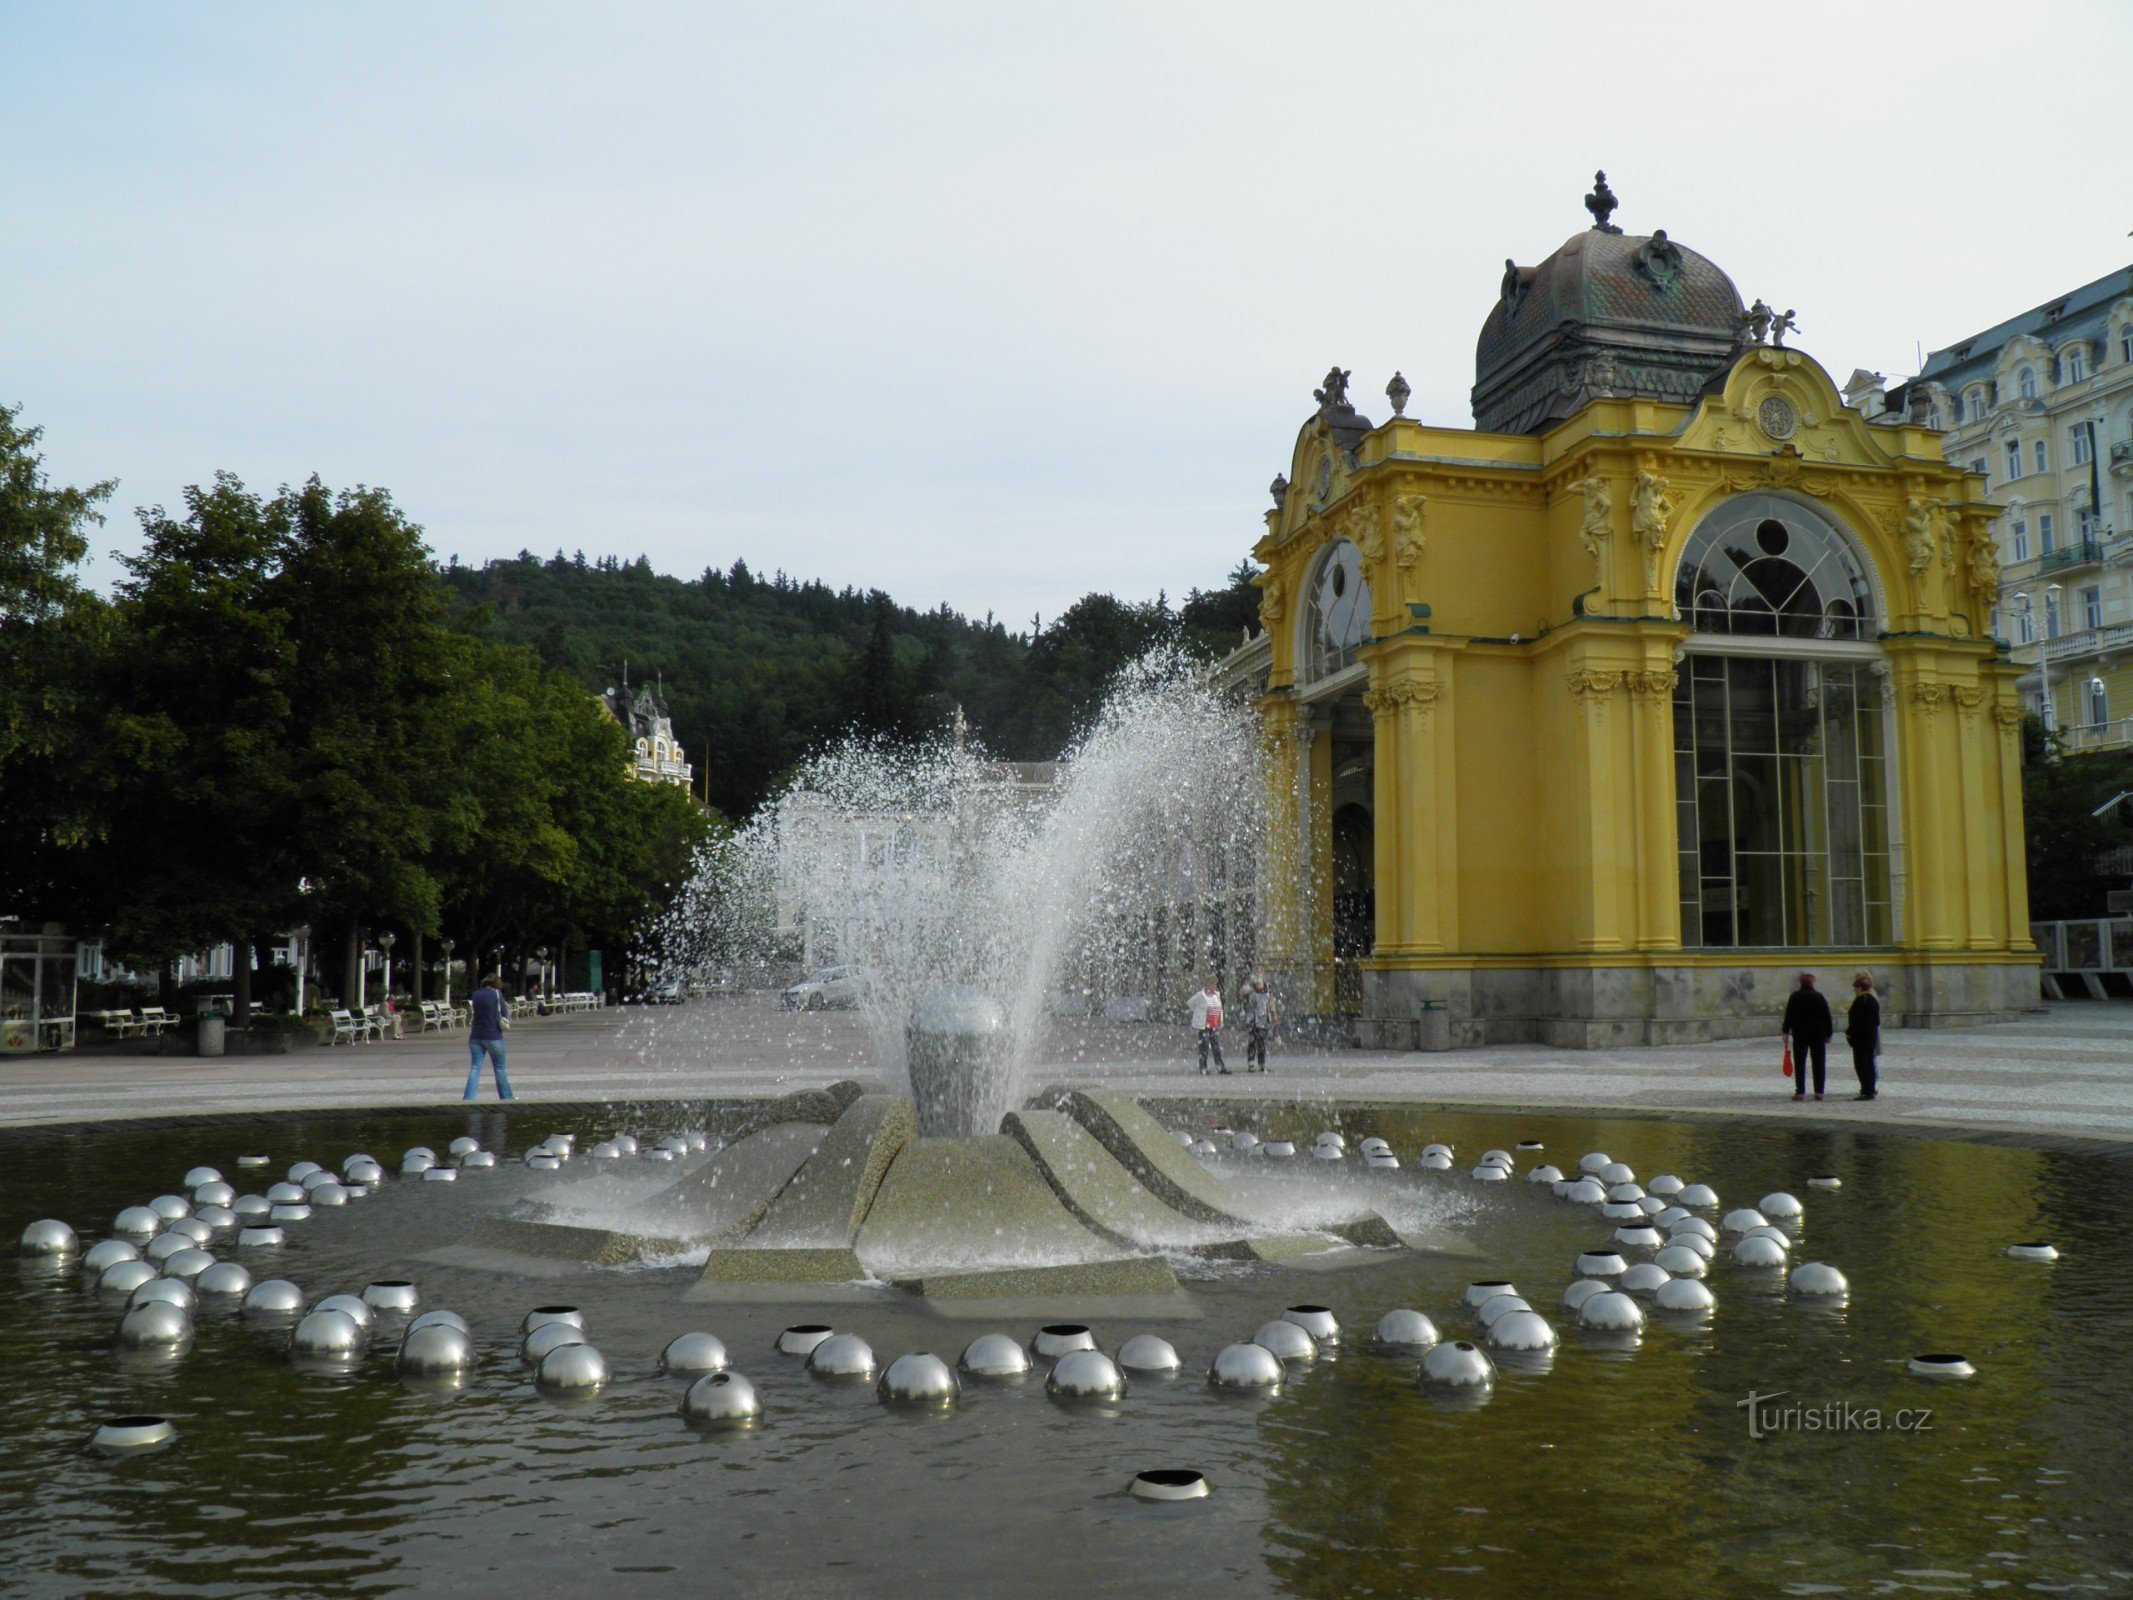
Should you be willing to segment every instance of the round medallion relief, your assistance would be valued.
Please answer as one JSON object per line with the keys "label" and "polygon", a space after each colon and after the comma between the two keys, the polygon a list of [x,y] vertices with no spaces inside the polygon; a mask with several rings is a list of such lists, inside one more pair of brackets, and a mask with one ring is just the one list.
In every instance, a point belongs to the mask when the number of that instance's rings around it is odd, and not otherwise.
{"label": "round medallion relief", "polygon": [[1770,395],[1761,402],[1757,415],[1759,427],[1769,437],[1775,440],[1789,439],[1797,431],[1798,419],[1795,410],[1788,400],[1778,395]]}

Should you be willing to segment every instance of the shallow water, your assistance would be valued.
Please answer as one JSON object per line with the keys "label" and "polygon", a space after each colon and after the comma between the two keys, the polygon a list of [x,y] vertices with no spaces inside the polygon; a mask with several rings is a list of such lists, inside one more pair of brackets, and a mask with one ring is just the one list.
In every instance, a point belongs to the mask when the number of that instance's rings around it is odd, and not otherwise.
{"label": "shallow water", "polygon": [[[536,1282],[409,1261],[459,1235],[477,1211],[538,1176],[513,1167],[446,1185],[389,1180],[379,1195],[297,1226],[281,1252],[229,1252],[318,1296],[401,1274],[474,1323],[484,1360],[463,1390],[413,1390],[392,1376],[389,1334],[345,1377],[305,1375],[282,1357],[284,1335],[206,1311],[191,1353],[163,1367],[125,1361],[110,1346],[118,1311],[82,1289],[79,1270],[0,1269],[0,1590],[29,1595],[332,1595],[674,1592],[759,1596],[952,1594],[1651,1595],[2125,1592],[2133,1577],[2126,1488],[2133,1466],[2133,1377],[2122,1359],[2133,1303],[2122,1159],[1861,1134],[1403,1110],[1344,1114],[1349,1137],[1381,1132],[1408,1162],[1428,1139],[1449,1139],[1469,1161],[1487,1146],[1540,1137],[1559,1166],[1596,1147],[1638,1168],[1712,1182],[1730,1206],[1787,1187],[1808,1205],[1801,1259],[1834,1261],[1854,1285],[1840,1312],[1786,1302],[1771,1282],[1716,1264],[1717,1316],[1704,1328],[1653,1327],[1633,1355],[1588,1349],[1556,1305],[1577,1249],[1605,1233],[1596,1218],[1529,1187],[1402,1169],[1386,1189],[1462,1195],[1478,1260],[1391,1254],[1337,1272],[1181,1263],[1197,1318],[1096,1320],[1106,1348],[1145,1328],[1177,1343],[1188,1369],[1176,1382],[1138,1382],[1115,1408],[1061,1407],[1040,1383],[970,1386],[955,1412],[916,1416],[883,1409],[869,1390],[814,1382],[770,1345],[785,1322],[823,1319],[866,1335],[882,1359],[926,1347],[948,1356],[995,1324],[1026,1339],[1038,1318],[954,1321],[887,1287],[851,1307],[682,1305],[689,1269],[613,1271]],[[257,1149],[287,1164],[444,1143],[463,1131],[512,1153],[557,1128],[590,1138],[705,1122],[702,1108],[662,1107],[606,1120],[549,1109],[213,1122],[151,1129],[0,1133],[0,1225],[56,1214],[96,1239],[121,1207],[173,1189],[184,1170]],[[1473,1332],[1459,1294],[1476,1277],[1509,1277],[1564,1333],[1550,1371],[1506,1374],[1485,1406],[1456,1409],[1412,1389],[1413,1362],[1368,1355],[1362,1338],[1385,1308],[1415,1305],[1453,1338]],[[1216,1396],[1200,1377],[1217,1349],[1299,1299],[1333,1305],[1349,1345],[1268,1400]],[[752,1434],[696,1434],[676,1414],[682,1384],[653,1370],[665,1340],[694,1326],[718,1332],[764,1395],[768,1420]],[[586,1405],[543,1399],[515,1360],[524,1310],[557,1299],[583,1303],[617,1380]],[[1924,1430],[1750,1436],[1739,1402],[1752,1390],[1815,1406],[1932,1410]],[[98,1419],[141,1410],[171,1415],[182,1437],[168,1452],[111,1462],[80,1448]],[[1217,1487],[1207,1502],[1151,1507],[1124,1495],[1132,1471],[1165,1464],[1202,1468]],[[1906,1356],[1945,1348],[1978,1364],[1973,1382],[1935,1385],[1905,1375]],[[1237,1110],[1236,1126],[1309,1138],[1326,1114]],[[2006,1260],[2004,1244],[2042,1237],[2065,1252],[2052,1267]],[[1835,1195],[1805,1187],[1824,1170],[1846,1180]]]}

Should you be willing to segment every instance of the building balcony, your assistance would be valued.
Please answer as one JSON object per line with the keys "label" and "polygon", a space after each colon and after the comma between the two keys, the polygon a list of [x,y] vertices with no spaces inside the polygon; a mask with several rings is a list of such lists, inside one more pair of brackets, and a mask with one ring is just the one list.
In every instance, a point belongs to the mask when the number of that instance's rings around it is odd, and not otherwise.
{"label": "building balcony", "polygon": [[2133,746],[2133,717],[2099,724],[2066,725],[2058,730],[2061,750],[2067,753],[2080,753]]}
{"label": "building balcony", "polygon": [[2032,671],[2038,666],[2040,648],[2046,651],[2049,664],[2056,670],[2065,665],[2091,657],[2133,651],[2133,624],[2118,624],[2063,634],[2057,637],[2017,644],[2013,648],[2014,659]]}
{"label": "building balcony", "polygon": [[2133,475],[2133,439],[2114,442],[2110,445],[2109,464],[2111,472],[2117,476],[2126,476]]}
{"label": "building balcony", "polygon": [[2037,571],[2038,576],[2087,566],[2100,565],[2104,559],[2101,545],[2093,539],[2083,539],[2043,554],[2038,558]]}

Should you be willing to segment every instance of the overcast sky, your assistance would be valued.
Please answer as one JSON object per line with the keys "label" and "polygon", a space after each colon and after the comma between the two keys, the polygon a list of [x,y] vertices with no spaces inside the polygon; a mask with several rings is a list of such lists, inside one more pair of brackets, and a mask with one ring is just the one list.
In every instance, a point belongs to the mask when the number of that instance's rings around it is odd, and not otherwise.
{"label": "overcast sky", "polygon": [[2124,124],[2113,82],[2133,60],[2133,9],[2120,4],[1614,8],[1580,6],[805,4],[104,4],[0,0],[0,401],[24,405],[58,477],[120,479],[95,575],[106,582],[143,506],[227,467],[262,489],[307,476],[388,486],[443,556],[612,551],[687,576],[734,560],[1024,623],[1096,587],[1134,598],[1216,583],[1246,551],[1325,367],[1348,365],[1370,415],[1397,366],[1424,420],[1468,426],[1473,345],[1508,256],[1532,264],[1589,221],[1579,201],[1604,165],[1631,234],[1662,227],[1800,321],[1796,340],[1842,380],[1857,365],[1884,371],[2133,260]]}

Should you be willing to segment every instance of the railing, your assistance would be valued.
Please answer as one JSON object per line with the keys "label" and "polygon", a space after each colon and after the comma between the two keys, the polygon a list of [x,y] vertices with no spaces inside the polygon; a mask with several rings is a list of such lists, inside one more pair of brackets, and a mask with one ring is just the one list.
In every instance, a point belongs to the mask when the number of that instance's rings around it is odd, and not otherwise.
{"label": "railing", "polygon": [[2103,554],[2100,544],[2096,540],[2084,539],[2070,545],[2044,553],[2039,559],[2037,571],[2039,575],[2074,567],[2102,564]]}
{"label": "railing", "polygon": [[2054,638],[2029,641],[2013,646],[2015,658],[2032,667],[2037,663],[2039,647],[2047,649],[2049,663],[2054,667],[2079,658],[2106,650],[2133,648],[2133,624],[2121,624],[2059,635]]}
{"label": "railing", "polygon": [[2133,745],[2133,718],[2125,718],[2100,724],[2087,723],[2062,727],[2058,731],[2061,747],[2066,753],[2087,752]]}

